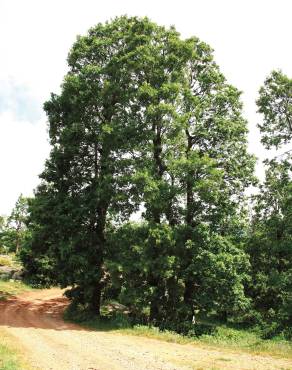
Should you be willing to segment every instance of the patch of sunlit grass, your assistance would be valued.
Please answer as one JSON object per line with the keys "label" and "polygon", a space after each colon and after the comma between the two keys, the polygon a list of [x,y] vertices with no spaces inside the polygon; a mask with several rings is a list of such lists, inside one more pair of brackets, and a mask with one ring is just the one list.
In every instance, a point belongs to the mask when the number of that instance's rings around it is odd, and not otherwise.
{"label": "patch of sunlit grass", "polygon": [[14,280],[8,281],[4,281],[0,280],[0,300],[4,300],[11,296],[17,295],[27,291],[31,291],[32,289],[31,287],[20,281],[12,281]]}
{"label": "patch of sunlit grass", "polygon": [[21,351],[13,342],[12,338],[9,337],[4,331],[0,330],[0,369],[3,370],[28,370],[29,368],[28,364],[24,361]]}
{"label": "patch of sunlit grass", "polygon": [[222,324],[217,324],[215,334],[203,335],[196,337],[184,336],[174,332],[165,330],[161,331],[156,327],[144,325],[131,325],[126,316],[121,313],[116,314],[111,317],[97,318],[88,317],[72,312],[67,313],[67,319],[78,323],[89,328],[101,331],[109,331],[117,333],[161,340],[172,343],[187,344],[194,344],[214,349],[218,348],[222,348],[233,351],[233,350],[247,352],[255,354],[270,355],[282,358],[292,358],[292,342],[287,341],[280,337],[267,340],[262,339],[259,333],[244,329],[235,329]]}

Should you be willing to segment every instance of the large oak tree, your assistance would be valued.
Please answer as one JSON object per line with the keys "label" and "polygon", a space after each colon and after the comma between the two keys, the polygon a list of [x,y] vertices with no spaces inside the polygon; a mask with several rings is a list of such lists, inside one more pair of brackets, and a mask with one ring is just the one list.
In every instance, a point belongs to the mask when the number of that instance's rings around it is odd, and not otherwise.
{"label": "large oak tree", "polygon": [[[105,24],[100,24],[90,30],[86,36],[79,37],[70,52],[68,59],[69,70],[65,78],[59,95],[53,94],[45,106],[49,121],[49,129],[52,151],[41,176],[42,180],[31,206],[31,221],[32,237],[30,249],[31,256],[39,254],[39,261],[60,285],[73,287],[67,294],[72,300],[99,314],[101,294],[107,282],[117,277],[121,294],[130,297],[149,309],[151,322],[161,322],[167,318],[189,320],[197,309],[222,306],[222,311],[245,305],[243,283],[247,262],[239,241],[241,208],[238,204],[244,198],[244,189],[252,182],[253,159],[247,152],[246,123],[242,116],[239,91],[227,83],[214,61],[211,48],[196,38],[182,40],[175,28],[165,29],[146,19],[121,17]],[[120,221],[124,221],[142,205],[144,222],[140,228],[122,227],[114,239],[109,231]]]}

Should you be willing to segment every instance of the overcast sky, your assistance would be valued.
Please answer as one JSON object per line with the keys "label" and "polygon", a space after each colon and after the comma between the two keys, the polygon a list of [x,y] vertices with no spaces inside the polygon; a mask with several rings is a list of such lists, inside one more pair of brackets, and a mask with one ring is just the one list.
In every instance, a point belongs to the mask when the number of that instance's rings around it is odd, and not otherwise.
{"label": "overcast sky", "polygon": [[[261,159],[266,155],[259,142],[259,136],[256,126],[260,119],[256,111],[255,101],[259,87],[272,69],[281,69],[285,73],[292,77],[292,50],[291,46],[292,32],[292,0],[142,0],[102,0],[0,0],[0,169],[1,173],[0,190],[0,214],[8,214],[20,193],[31,195],[34,187],[38,184],[38,176],[49,153],[46,117],[42,111],[43,102],[49,97],[50,92],[58,92],[60,84],[66,71],[66,58],[69,50],[76,38],[76,34],[84,34],[95,24],[123,14],[132,15],[147,16],[161,25],[174,25],[183,37],[194,35],[211,45],[215,52],[215,59],[228,80],[243,92],[244,113],[249,122],[250,134],[250,151],[256,154]],[[262,167],[258,165],[257,174],[262,175]]]}

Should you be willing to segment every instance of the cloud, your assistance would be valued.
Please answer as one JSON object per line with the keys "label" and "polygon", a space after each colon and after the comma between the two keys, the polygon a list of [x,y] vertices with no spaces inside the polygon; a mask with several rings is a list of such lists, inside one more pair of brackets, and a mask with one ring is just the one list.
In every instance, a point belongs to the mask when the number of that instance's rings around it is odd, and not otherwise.
{"label": "cloud", "polygon": [[37,122],[42,116],[42,105],[40,101],[30,92],[29,88],[25,85],[16,83],[11,77],[6,79],[0,79],[0,114],[8,112],[14,115],[17,121],[22,121]]}
{"label": "cloud", "polygon": [[50,147],[49,147],[47,129],[44,119],[33,123],[17,120],[12,113],[0,113],[0,166],[1,170],[0,193],[0,214],[9,214],[21,192],[26,196],[32,195],[33,189],[37,186],[40,181],[38,175],[43,171],[45,159],[48,157]]}

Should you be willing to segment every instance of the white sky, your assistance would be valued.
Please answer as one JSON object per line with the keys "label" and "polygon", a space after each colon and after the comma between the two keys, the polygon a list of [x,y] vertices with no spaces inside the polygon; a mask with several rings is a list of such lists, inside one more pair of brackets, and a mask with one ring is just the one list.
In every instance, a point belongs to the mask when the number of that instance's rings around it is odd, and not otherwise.
{"label": "white sky", "polygon": [[[66,71],[66,58],[69,50],[76,38],[76,34],[85,34],[87,30],[95,24],[123,14],[145,16],[162,25],[175,25],[183,37],[194,35],[211,45],[215,52],[215,59],[228,80],[243,92],[244,111],[250,127],[250,150],[262,159],[266,155],[259,142],[259,135],[256,126],[260,119],[256,112],[255,101],[259,87],[272,69],[282,69],[284,73],[292,77],[292,21],[292,0],[143,0],[102,0],[0,0],[0,169],[1,173],[0,190],[0,214],[8,214],[20,193],[31,195],[34,187],[38,184],[38,177],[49,151],[46,117],[42,111],[42,104],[49,96],[50,92],[58,92],[60,84]],[[263,172],[262,166],[258,166],[257,173],[261,176]]]}

